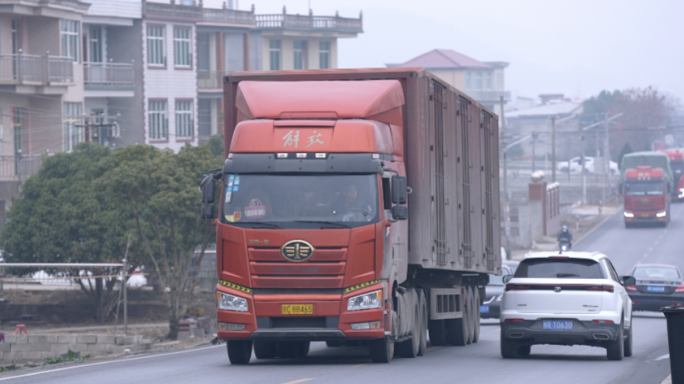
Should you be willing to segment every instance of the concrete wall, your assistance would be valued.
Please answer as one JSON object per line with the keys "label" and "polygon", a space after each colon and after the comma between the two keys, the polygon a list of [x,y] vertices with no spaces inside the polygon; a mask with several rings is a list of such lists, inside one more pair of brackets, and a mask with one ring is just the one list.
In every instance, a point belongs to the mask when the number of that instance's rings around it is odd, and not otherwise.
{"label": "concrete wall", "polygon": [[0,366],[31,364],[41,364],[46,363],[46,358],[59,356],[66,354],[69,350],[80,353],[81,356],[90,355],[95,356],[122,354],[126,348],[131,352],[138,352],[150,349],[151,343],[139,335],[133,336],[98,335],[87,334],[77,335],[72,334],[64,335],[11,335],[5,334],[5,342],[0,344]]}
{"label": "concrete wall", "polygon": [[12,54],[12,16],[10,15],[0,14],[0,54]]}

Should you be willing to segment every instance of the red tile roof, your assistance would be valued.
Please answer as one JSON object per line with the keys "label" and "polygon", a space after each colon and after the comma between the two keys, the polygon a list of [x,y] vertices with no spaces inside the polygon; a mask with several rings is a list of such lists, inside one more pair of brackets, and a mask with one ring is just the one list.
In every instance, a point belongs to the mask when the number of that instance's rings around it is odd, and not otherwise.
{"label": "red tile roof", "polygon": [[430,51],[397,66],[400,67],[423,67],[428,69],[443,68],[473,68],[492,69],[492,66],[452,50],[444,49],[435,49]]}

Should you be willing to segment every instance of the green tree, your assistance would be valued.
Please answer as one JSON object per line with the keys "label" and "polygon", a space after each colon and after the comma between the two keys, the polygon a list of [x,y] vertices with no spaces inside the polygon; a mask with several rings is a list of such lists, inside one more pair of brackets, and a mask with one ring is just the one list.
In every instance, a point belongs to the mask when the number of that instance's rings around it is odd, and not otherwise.
{"label": "green tree", "polygon": [[634,152],[629,142],[626,142],[622,148],[619,154],[618,159],[618,166],[621,164],[623,157],[627,154]]}
{"label": "green tree", "polygon": [[[0,241],[7,262],[62,263],[119,263],[124,256],[131,220],[129,213],[111,197],[107,191],[95,187],[94,181],[114,167],[110,149],[96,144],[79,144],[72,153],[63,153],[47,158],[38,174],[28,179],[24,185],[19,199],[15,201],[7,214],[8,222],[4,228]],[[88,280],[74,279],[91,300],[95,310],[95,320],[104,322],[117,302],[116,277],[107,277]],[[120,272],[117,268],[83,269],[92,276],[114,276]],[[63,271],[50,271],[71,277],[78,275],[79,271]]]}
{"label": "green tree", "polygon": [[198,187],[201,175],[210,169],[220,167],[223,159],[213,155],[209,146],[194,147],[187,145],[176,154],[169,150],[159,150],[151,146],[136,145],[117,150],[113,156],[116,166],[97,181],[101,189],[109,190],[116,199],[127,208],[128,213],[132,215],[145,256],[154,267],[160,282],[167,292],[165,296],[169,318],[169,338],[177,339],[179,320],[186,314],[188,306],[193,301],[198,267],[207,246],[215,241],[215,229],[208,223],[200,218],[199,207],[201,197]]}

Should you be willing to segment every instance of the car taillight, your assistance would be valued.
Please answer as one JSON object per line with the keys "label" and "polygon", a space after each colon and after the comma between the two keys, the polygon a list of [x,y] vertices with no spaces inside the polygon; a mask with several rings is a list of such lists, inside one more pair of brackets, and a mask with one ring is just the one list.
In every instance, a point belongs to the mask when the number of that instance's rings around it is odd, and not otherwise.
{"label": "car taillight", "polygon": [[684,283],[680,283],[680,285],[676,288],[675,292],[680,293],[680,292],[684,292]]}
{"label": "car taillight", "polygon": [[613,324],[615,323],[611,320],[593,320],[594,323],[605,324]]}
{"label": "car taillight", "polygon": [[526,290],[530,289],[530,285],[512,284],[510,283],[506,285],[505,291],[518,290]]}
{"label": "car taillight", "polygon": [[524,320],[522,319],[506,319],[505,322],[521,322]]}
{"label": "car taillight", "polygon": [[628,286],[626,286],[626,289],[630,291],[637,291],[637,290],[636,286],[632,285]]}
{"label": "car taillight", "polygon": [[594,291],[614,292],[614,286],[609,284],[606,284],[602,285],[597,285],[587,286],[585,290]]}

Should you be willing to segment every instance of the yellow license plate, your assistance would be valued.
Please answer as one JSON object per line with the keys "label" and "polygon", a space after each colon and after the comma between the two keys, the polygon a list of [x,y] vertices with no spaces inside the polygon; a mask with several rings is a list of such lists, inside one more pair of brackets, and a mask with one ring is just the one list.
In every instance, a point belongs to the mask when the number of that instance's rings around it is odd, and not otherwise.
{"label": "yellow license plate", "polygon": [[281,313],[284,315],[313,315],[313,304],[283,304],[281,308]]}
{"label": "yellow license plate", "polygon": [[640,215],[642,216],[640,217],[649,217],[650,215],[645,213]]}

